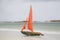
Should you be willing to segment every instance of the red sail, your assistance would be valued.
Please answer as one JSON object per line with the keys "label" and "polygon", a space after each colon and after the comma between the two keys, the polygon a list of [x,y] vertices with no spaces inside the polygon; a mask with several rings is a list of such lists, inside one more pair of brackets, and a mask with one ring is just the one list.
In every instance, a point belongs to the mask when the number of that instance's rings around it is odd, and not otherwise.
{"label": "red sail", "polygon": [[22,32],[25,28],[26,30],[26,22],[25,20],[23,27],[22,28]]}
{"label": "red sail", "polygon": [[30,10],[28,22],[28,29],[32,31],[33,33],[32,21],[32,6],[30,6]]}

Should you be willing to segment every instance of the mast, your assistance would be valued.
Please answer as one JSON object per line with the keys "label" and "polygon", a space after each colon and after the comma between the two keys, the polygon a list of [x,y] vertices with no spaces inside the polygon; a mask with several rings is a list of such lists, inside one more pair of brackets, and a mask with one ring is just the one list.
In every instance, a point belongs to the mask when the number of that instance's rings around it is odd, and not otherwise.
{"label": "mast", "polygon": [[28,29],[33,32],[32,20],[32,6],[30,6],[30,11],[29,16],[28,25]]}

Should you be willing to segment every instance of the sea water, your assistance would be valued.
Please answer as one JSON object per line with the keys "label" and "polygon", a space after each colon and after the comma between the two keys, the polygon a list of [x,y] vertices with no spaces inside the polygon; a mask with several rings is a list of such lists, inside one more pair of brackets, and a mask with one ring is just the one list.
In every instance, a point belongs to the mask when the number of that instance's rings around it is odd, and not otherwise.
{"label": "sea water", "polygon": [[35,23],[37,22],[33,23],[33,25],[34,31],[38,31],[44,34],[44,36],[26,36],[20,32],[21,30],[22,25],[23,27],[23,22],[19,22],[21,23],[0,23],[0,40],[60,40],[60,23],[58,22],[49,22],[51,23],[47,22],[41,23],[42,22]]}
{"label": "sea water", "polygon": [[[40,23],[42,22],[38,23],[34,22],[36,23],[33,23],[33,29],[35,30],[39,30],[40,32],[40,30],[53,31],[60,31],[60,22],[52,22],[48,23],[50,22]],[[11,29],[9,28],[14,29],[19,29],[20,30],[22,28],[23,24],[23,22],[19,23],[0,23],[0,28],[8,28]]]}

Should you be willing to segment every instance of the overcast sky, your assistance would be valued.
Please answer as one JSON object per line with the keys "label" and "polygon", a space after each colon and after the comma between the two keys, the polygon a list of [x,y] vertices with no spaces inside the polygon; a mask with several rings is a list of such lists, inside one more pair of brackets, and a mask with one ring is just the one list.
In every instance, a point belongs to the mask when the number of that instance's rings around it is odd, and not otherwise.
{"label": "overcast sky", "polygon": [[33,21],[39,21],[52,20],[60,20],[60,1],[38,1],[40,0],[36,1],[34,1],[28,0],[30,1],[25,0],[27,1],[23,0],[0,0],[0,21],[23,21],[24,20],[28,17],[29,13],[30,5],[32,5],[33,13]]}

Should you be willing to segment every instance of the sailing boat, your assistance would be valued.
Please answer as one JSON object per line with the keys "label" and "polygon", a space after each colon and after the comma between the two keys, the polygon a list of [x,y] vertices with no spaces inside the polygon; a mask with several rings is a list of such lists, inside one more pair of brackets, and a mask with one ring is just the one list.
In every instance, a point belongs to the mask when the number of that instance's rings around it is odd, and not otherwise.
{"label": "sailing boat", "polygon": [[[21,33],[22,33],[28,36],[40,36],[40,35],[44,36],[45,35],[39,32],[34,32],[33,30],[32,19],[32,6],[30,6],[30,14],[29,12],[28,22],[27,20],[23,22],[25,23],[24,24],[21,31]],[[26,27],[29,27],[27,29],[31,31],[23,31],[27,28]],[[26,26],[27,22],[29,24]]]}

